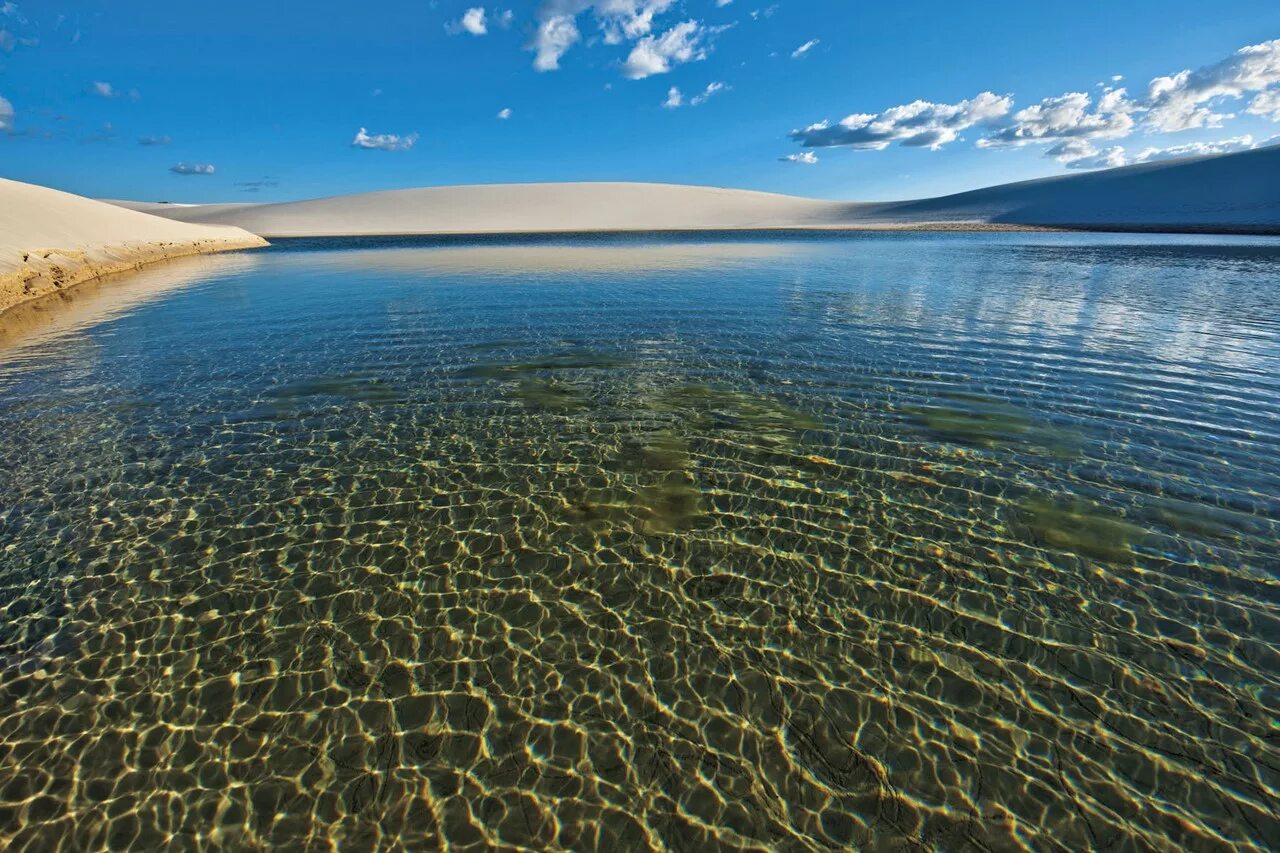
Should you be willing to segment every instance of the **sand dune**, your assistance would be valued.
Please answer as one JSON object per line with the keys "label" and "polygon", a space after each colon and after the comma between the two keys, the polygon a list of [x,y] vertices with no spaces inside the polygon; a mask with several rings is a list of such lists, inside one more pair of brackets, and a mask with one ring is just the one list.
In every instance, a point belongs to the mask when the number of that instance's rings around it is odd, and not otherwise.
{"label": "sand dune", "polygon": [[134,207],[183,221],[234,224],[264,236],[316,236],[468,233],[472,234],[773,228],[823,225],[839,218],[849,204],[745,191],[673,185],[628,183],[564,183],[438,187],[378,192],[280,204],[168,208],[149,205]]}
{"label": "sand dune", "polygon": [[872,219],[910,224],[928,222],[967,222],[1123,230],[1162,230],[1280,233],[1280,145],[1231,154],[1180,159],[1003,185],[939,198],[876,205]]}
{"label": "sand dune", "polygon": [[542,184],[458,186],[389,191],[276,204],[226,204],[185,206],[123,202],[115,203],[185,222],[236,225],[267,237],[425,234],[544,233],[588,231],[839,228],[1007,228],[1054,227],[1129,230],[1214,231],[1280,233],[1280,146],[1235,154],[1179,160],[1010,184],[940,198],[886,203],[850,203],[719,188],[627,183]]}
{"label": "sand dune", "polygon": [[194,225],[154,216],[38,186],[0,179],[0,312],[104,274],[126,270],[163,258],[266,245],[264,239],[228,225]]}

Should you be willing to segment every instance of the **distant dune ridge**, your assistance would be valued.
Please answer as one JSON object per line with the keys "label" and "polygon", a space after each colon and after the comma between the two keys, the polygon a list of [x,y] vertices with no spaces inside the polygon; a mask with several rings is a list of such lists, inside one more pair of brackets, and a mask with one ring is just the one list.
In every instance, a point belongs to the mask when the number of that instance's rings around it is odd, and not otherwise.
{"label": "distant dune ridge", "polygon": [[266,237],[742,229],[1051,228],[1280,233],[1280,145],[1233,154],[1175,160],[1010,184],[932,199],[878,203],[837,202],[739,190],[658,184],[610,183],[482,185],[397,190],[275,204],[174,205],[125,202],[115,203],[184,222],[235,225]]}
{"label": "distant dune ridge", "polygon": [[853,203],[720,188],[637,183],[570,183],[458,186],[386,191],[286,203],[191,205],[95,201],[46,188],[0,179],[0,311],[101,275],[176,256],[266,245],[262,237],[810,229],[1024,229],[1035,228],[1280,234],[1280,145],[1238,153],[1167,161],[1010,184],[931,199],[897,202]]}
{"label": "distant dune ridge", "polygon": [[38,186],[0,179],[0,313],[16,305],[55,293],[101,275],[131,269],[156,260],[187,255],[267,245],[263,239],[233,226],[181,223]]}

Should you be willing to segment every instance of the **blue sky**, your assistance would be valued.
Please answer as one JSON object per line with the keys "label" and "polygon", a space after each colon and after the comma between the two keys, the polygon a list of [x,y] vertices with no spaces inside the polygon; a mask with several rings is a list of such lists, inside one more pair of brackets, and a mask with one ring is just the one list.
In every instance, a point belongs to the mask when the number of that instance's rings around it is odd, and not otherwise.
{"label": "blue sky", "polygon": [[642,180],[728,186],[851,200],[916,197],[1193,151],[1248,147],[1280,133],[1280,3],[1230,0],[1055,4],[788,0],[514,0],[504,3],[380,0],[368,3],[279,0],[201,4],[171,0],[0,0],[0,175],[93,196],[180,201],[269,201],[411,186],[551,180]]}

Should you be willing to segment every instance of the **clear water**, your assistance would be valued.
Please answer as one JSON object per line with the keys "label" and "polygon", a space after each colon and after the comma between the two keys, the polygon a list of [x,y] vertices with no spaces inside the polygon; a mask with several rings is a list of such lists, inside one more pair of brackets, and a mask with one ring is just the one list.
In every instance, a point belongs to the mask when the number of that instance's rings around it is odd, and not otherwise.
{"label": "clear water", "polygon": [[1276,849],[1280,834],[1280,242],[1263,240],[1116,236],[891,234],[842,237],[567,240],[550,242],[316,241],[158,266],[9,319],[0,365],[0,837],[8,849],[489,849]]}

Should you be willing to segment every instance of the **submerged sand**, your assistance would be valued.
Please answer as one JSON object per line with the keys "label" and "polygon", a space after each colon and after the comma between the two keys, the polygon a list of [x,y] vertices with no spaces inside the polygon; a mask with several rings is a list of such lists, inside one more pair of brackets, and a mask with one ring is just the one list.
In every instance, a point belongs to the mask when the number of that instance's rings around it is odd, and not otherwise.
{"label": "submerged sand", "polygon": [[183,223],[38,186],[0,179],[0,312],[49,295],[62,292],[82,282],[168,258],[268,245],[262,238],[231,225]]}

